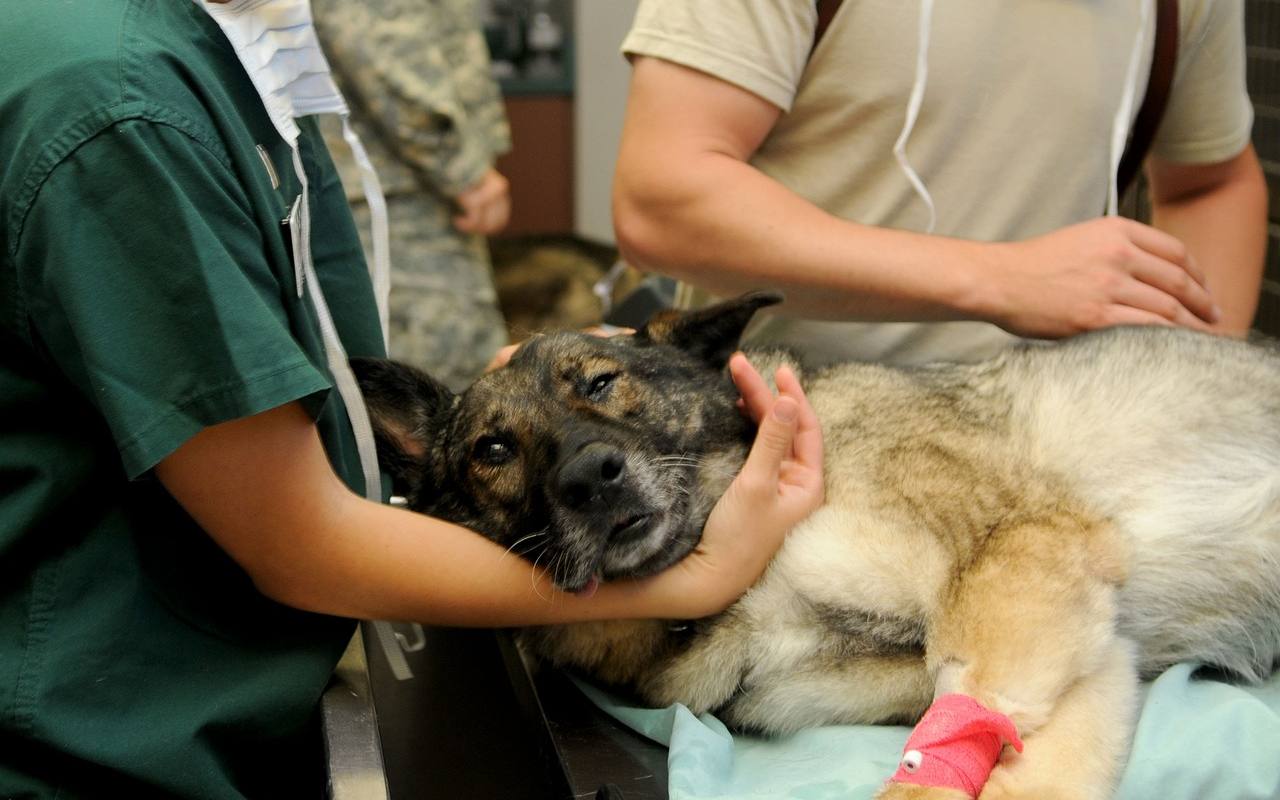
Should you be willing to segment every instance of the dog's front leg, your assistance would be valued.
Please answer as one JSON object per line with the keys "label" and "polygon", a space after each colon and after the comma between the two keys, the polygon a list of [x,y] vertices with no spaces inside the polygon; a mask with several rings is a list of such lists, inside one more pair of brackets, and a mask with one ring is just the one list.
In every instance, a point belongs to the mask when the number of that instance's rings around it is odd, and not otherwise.
{"label": "dog's front leg", "polygon": [[[1002,523],[978,543],[942,593],[930,621],[926,644],[929,669],[935,676],[935,698],[959,695],[978,701],[972,712],[961,711],[943,719],[955,731],[965,726],[965,712],[1011,723],[1025,741],[1023,753],[1006,746],[988,779],[981,768],[958,769],[953,788],[918,787],[905,775],[886,786],[881,799],[971,797],[980,790],[982,800],[1102,800],[1110,795],[1127,749],[1138,689],[1130,645],[1114,633],[1115,595],[1123,564],[1110,526],[1068,511],[1054,509]],[[973,752],[935,756],[965,766]],[[927,749],[909,754],[903,769],[931,756]],[[991,757],[999,750],[999,739],[989,738]]]}
{"label": "dog's front leg", "polygon": [[1019,754],[1007,748],[980,796],[980,800],[1013,800],[1017,798],[1042,798],[1046,800],[1073,798],[1109,798],[1112,794],[1130,744],[1138,699],[1138,689],[1132,649],[1127,641],[1116,639],[1096,670],[1082,677],[1061,695],[1048,721],[1026,738],[1024,751]]}

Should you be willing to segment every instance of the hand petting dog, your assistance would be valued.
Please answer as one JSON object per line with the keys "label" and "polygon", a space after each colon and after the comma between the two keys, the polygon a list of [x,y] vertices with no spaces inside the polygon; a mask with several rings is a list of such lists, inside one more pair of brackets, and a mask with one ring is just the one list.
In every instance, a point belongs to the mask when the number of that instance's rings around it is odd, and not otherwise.
{"label": "hand petting dog", "polygon": [[[794,372],[784,365],[774,374],[779,394],[775,395],[743,354],[735,353],[728,367],[743,400],[743,411],[759,425],[758,435],[743,467],[712,511],[696,549],[666,572],[650,580],[665,583],[662,593],[679,602],[664,615],[674,618],[699,618],[724,610],[760,577],[788,531],[822,504],[824,497],[822,468],[823,448],[819,422]],[[719,595],[710,595],[707,586],[720,586]],[[679,591],[680,582],[688,582],[688,591]]]}

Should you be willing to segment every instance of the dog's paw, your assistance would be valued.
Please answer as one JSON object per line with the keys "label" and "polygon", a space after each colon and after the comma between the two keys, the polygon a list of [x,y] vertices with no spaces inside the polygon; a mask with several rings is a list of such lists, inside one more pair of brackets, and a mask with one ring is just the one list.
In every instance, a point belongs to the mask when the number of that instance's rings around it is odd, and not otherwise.
{"label": "dog's paw", "polygon": [[889,782],[875,795],[875,800],[971,800],[970,796],[965,792],[954,789],[923,786],[912,784]]}

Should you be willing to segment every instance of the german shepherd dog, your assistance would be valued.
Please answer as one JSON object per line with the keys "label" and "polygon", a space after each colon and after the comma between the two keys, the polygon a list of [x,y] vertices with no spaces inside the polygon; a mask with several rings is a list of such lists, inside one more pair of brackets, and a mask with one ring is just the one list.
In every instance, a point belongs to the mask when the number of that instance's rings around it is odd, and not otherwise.
{"label": "german shepherd dog", "polygon": [[[1021,755],[1006,749],[981,797],[1109,797],[1126,756],[1139,695],[1138,681],[1182,660],[1200,661],[1250,681],[1269,675],[1280,655],[1280,349],[1174,329],[1124,328],[1082,335],[1058,344],[1026,344],[984,363],[903,369],[855,362],[801,377],[824,429],[826,502],[792,532],[761,580],[728,611],[683,627],[659,619],[524,629],[521,644],[538,656],[632,689],[652,705],[683,703],[696,713],[712,711],[735,727],[767,734],[832,723],[913,722],[938,695],[961,692],[1012,718],[1026,745]],[[422,373],[388,362],[356,362],[388,470],[411,508],[461,523],[549,569],[559,587],[580,591],[594,580],[649,575],[690,552],[712,507],[745,459],[754,428],[739,412],[725,366],[753,312],[780,298],[757,292],[694,312],[661,312],[634,335],[609,338],[563,332],[530,339],[511,360],[456,396]],[[964,797],[953,790],[890,783],[883,797]],[[763,373],[789,357],[778,352],[747,353]]]}

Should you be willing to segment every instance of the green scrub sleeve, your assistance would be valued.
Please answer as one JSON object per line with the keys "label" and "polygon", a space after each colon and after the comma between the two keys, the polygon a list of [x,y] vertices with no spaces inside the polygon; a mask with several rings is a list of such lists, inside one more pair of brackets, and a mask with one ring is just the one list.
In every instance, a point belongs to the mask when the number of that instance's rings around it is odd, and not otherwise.
{"label": "green scrub sleeve", "polygon": [[204,427],[256,413],[327,390],[331,383],[293,337],[285,305],[286,288],[269,261],[265,234],[224,154],[174,126],[145,120],[126,120],[102,131],[79,147],[48,173],[25,219],[15,256],[21,292],[37,343],[55,368],[102,413],[131,480],[141,475]]}

